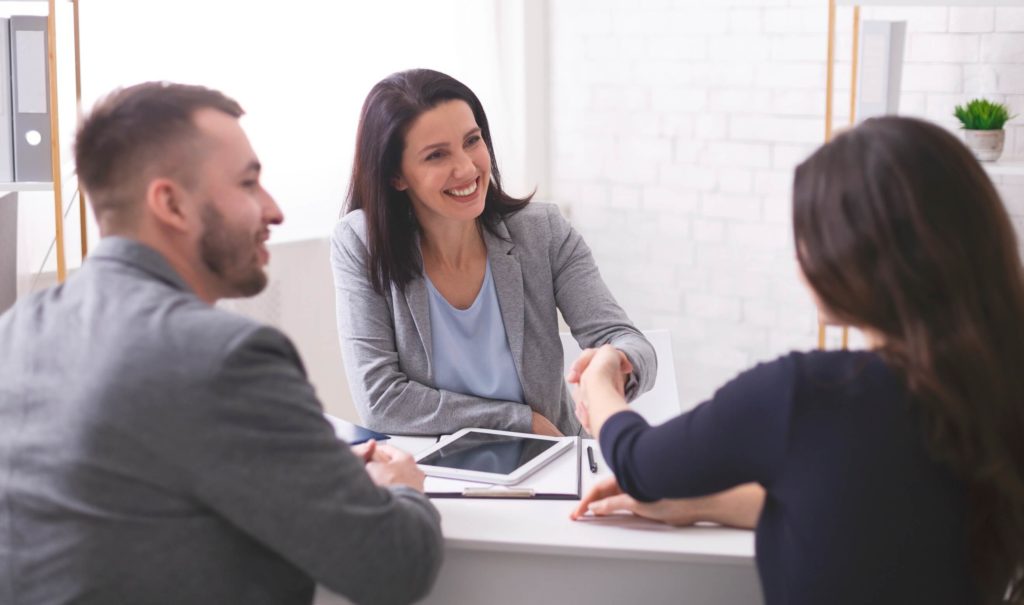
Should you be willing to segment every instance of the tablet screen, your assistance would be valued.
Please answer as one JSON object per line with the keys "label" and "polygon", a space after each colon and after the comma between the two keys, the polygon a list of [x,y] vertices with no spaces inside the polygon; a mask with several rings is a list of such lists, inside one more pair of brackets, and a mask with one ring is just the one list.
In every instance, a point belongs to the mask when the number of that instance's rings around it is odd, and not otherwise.
{"label": "tablet screen", "polygon": [[486,433],[470,432],[446,444],[418,461],[418,464],[498,474],[509,474],[559,443],[554,441],[525,437]]}

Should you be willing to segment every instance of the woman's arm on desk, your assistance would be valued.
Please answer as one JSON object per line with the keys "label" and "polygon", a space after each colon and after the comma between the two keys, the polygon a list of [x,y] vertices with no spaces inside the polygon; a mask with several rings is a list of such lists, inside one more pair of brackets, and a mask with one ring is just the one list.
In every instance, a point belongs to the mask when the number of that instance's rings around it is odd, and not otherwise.
{"label": "woman's arm on desk", "polygon": [[587,493],[570,516],[575,521],[589,512],[596,516],[605,516],[620,511],[626,511],[645,518],[676,526],[686,526],[701,522],[710,522],[727,526],[753,529],[756,525],[764,504],[765,492],[760,485],[752,483],[741,485],[719,493],[697,498],[679,499],[664,499],[649,503],[639,502],[623,492],[613,477],[608,477],[597,484]]}
{"label": "woman's arm on desk", "polygon": [[790,420],[799,359],[792,355],[758,366],[743,373],[715,392],[712,399],[679,416],[653,427],[624,404],[621,388],[620,361],[614,351],[603,347],[594,352],[588,362],[582,355],[575,370],[582,370],[578,381],[577,400],[586,411],[593,433],[598,436],[603,454],[623,491],[642,502],[651,502],[666,499],[703,497],[745,484],[756,483],[770,488],[785,465]]}

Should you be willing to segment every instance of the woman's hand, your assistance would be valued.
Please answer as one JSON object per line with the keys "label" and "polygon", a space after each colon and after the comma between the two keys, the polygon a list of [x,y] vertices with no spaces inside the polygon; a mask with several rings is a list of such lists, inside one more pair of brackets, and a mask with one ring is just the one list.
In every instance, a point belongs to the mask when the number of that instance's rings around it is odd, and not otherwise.
{"label": "woman's hand", "polygon": [[643,503],[622,492],[614,477],[607,477],[598,483],[584,496],[579,505],[570,515],[571,520],[577,520],[589,512],[596,516],[607,516],[619,511],[625,511],[641,517],[676,526],[688,526],[700,521],[700,508],[697,504],[700,499],[681,499],[675,500],[665,499],[650,503]]}
{"label": "woman's hand", "polygon": [[581,423],[590,434],[596,436],[605,420],[614,413],[627,409],[624,391],[625,380],[633,370],[632,365],[623,353],[610,345],[605,345],[597,349],[586,349],[573,364],[566,378],[569,382],[578,385],[573,394],[576,405],[576,414]]}
{"label": "woman's hand", "polygon": [[675,526],[687,526],[703,521],[729,526],[750,529],[756,527],[765,500],[765,491],[760,485],[752,483],[740,485],[722,492],[701,497],[681,499],[665,499],[649,503],[639,502],[621,490],[614,477],[607,477],[599,482],[584,496],[579,505],[570,515],[570,519],[577,520],[589,512],[596,516],[606,516],[618,511],[626,511],[638,516]]}
{"label": "woman's hand", "polygon": [[534,411],[532,414],[532,419],[531,432],[535,434],[556,437],[560,437],[564,436],[546,417]]}
{"label": "woman's hand", "polygon": [[586,432],[592,435],[594,434],[591,429],[591,425],[589,413],[586,407],[578,396],[580,391],[579,389],[575,389],[573,394],[575,406],[575,415]]}
{"label": "woman's hand", "polygon": [[619,355],[619,370],[622,374],[622,383],[624,386],[626,378],[633,372],[633,366],[623,352],[609,345],[604,345],[598,349],[590,348],[583,350],[580,355],[570,368],[569,372],[566,377],[567,382],[571,384],[579,384],[583,374],[593,361],[598,352],[605,349],[613,351]]}

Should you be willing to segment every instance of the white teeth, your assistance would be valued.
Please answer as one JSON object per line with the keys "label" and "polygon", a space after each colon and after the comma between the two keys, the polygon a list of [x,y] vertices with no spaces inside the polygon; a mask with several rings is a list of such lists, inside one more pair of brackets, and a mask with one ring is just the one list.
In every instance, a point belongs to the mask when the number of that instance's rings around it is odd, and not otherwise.
{"label": "white teeth", "polygon": [[470,185],[462,189],[450,189],[445,191],[451,195],[458,196],[462,197],[471,195],[476,192],[478,186],[477,181],[473,181]]}

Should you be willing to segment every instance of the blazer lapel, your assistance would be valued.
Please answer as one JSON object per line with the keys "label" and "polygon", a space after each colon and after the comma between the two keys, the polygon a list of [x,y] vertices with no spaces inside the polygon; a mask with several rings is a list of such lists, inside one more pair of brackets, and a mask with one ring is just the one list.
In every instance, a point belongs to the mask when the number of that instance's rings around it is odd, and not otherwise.
{"label": "blazer lapel", "polygon": [[512,252],[515,246],[512,242],[505,239],[510,237],[504,222],[498,221],[496,225],[497,230],[502,237],[497,237],[485,229],[483,231],[498,301],[509,345],[524,391],[528,388],[523,375],[524,309],[524,290],[520,260]]}
{"label": "blazer lapel", "polygon": [[[429,299],[425,275],[420,275],[407,283],[403,291],[396,292],[405,297],[406,303],[412,317],[426,355],[427,367],[427,376],[433,378],[432,336],[430,326],[430,316]],[[416,236],[415,254],[419,257],[419,235]],[[422,259],[418,260],[422,267]]]}

